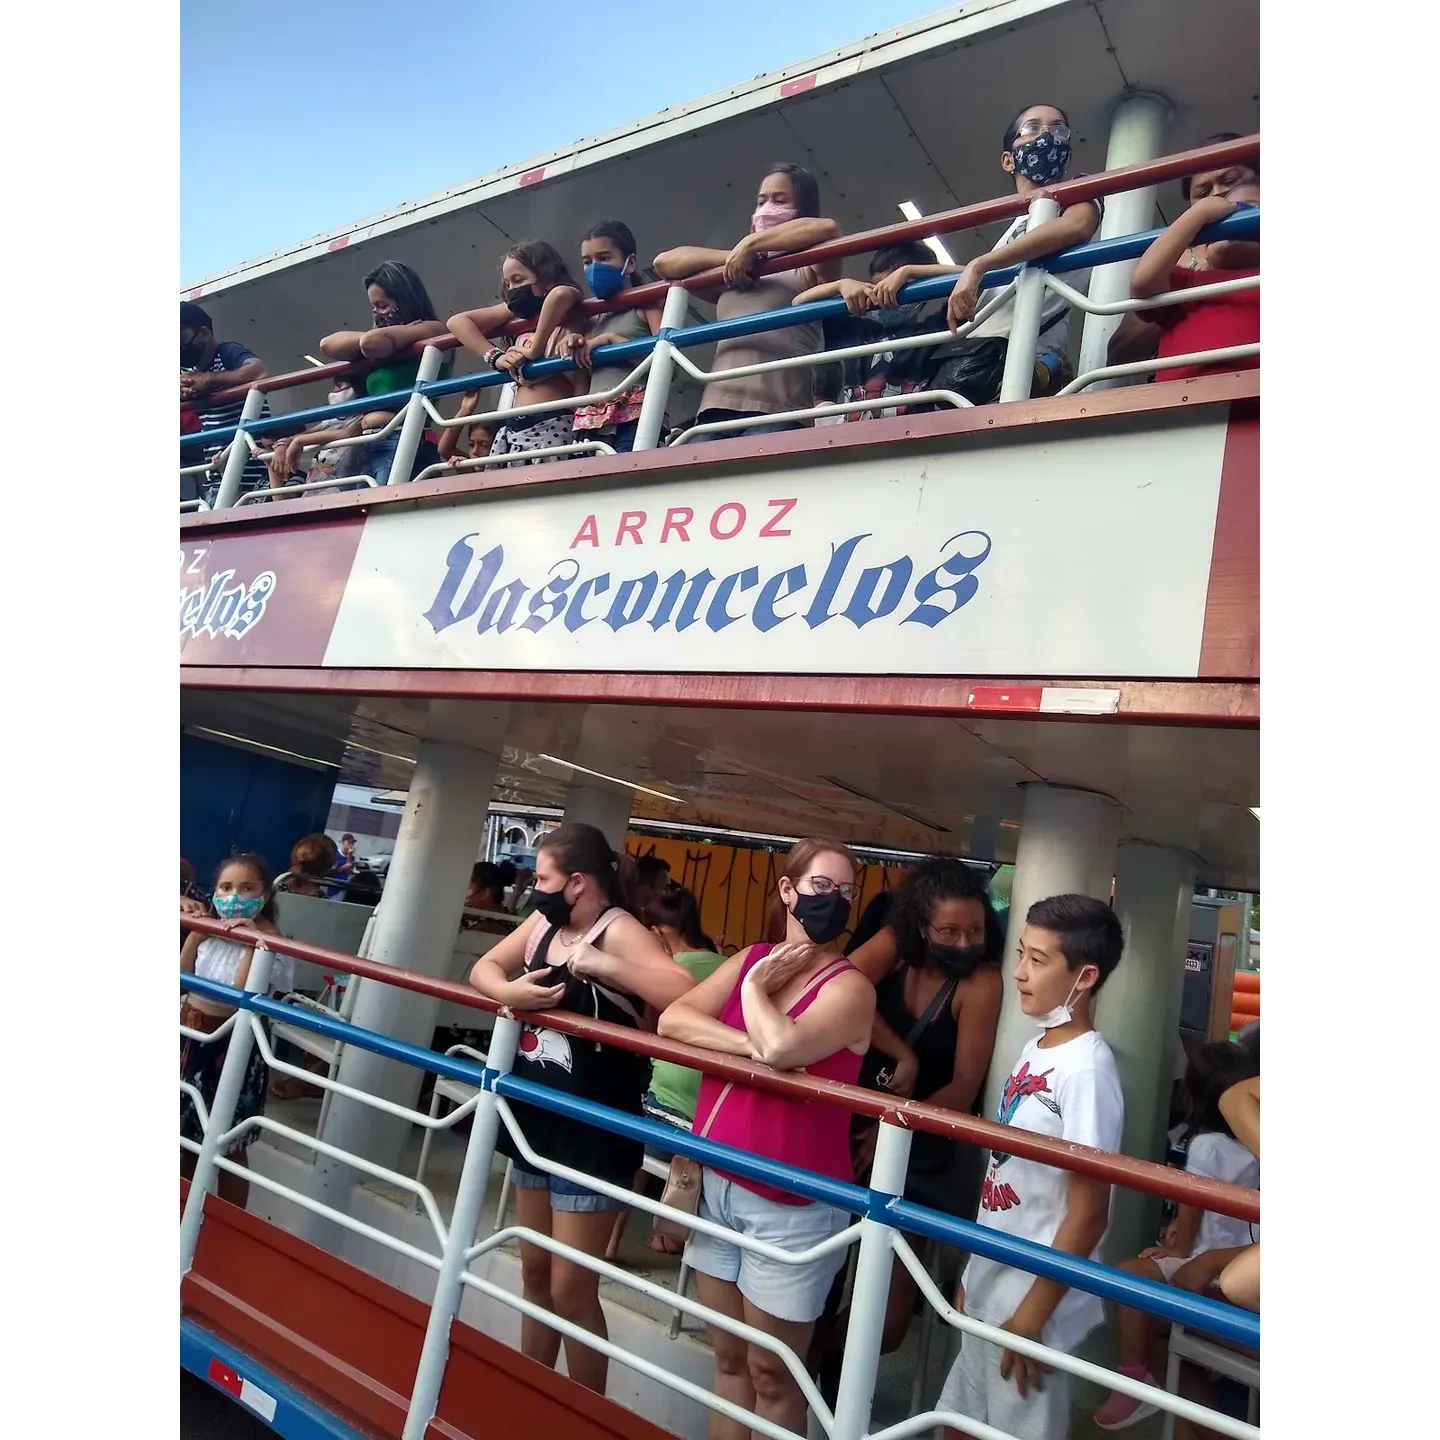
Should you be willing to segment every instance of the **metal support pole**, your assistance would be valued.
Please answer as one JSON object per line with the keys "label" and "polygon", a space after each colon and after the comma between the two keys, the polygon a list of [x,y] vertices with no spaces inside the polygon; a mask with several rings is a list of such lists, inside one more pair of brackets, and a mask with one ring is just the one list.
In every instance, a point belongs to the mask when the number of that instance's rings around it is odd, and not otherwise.
{"label": "metal support pole", "polygon": [[[200,1150],[197,1156],[181,1224],[180,1273],[182,1280],[192,1265],[202,1219],[205,1195],[214,1187],[217,1174],[216,1160],[220,1136],[233,1125],[235,1108],[254,1047],[255,1039],[249,1011],[241,1010],[229,1038],[226,1053]],[[268,994],[274,953],[262,944],[256,944],[244,990],[251,994]]]}
{"label": "metal support pole", "polygon": [[[1024,267],[1016,279],[1012,318],[1000,395],[1001,403],[1029,399],[1032,391],[1045,292],[1043,271],[1032,262]],[[1042,196],[1034,200],[1029,207],[1027,233],[1059,215],[1059,206],[1054,200]]]}
{"label": "metal support pole", "polygon": [[[893,1262],[892,1226],[867,1216],[862,1221],[843,1361],[830,1440],[860,1440],[869,1430]],[[870,1184],[871,1193],[901,1197],[904,1192],[912,1139],[911,1131],[884,1122],[880,1123]]]}
{"label": "metal support pole", "polygon": [[645,393],[633,447],[635,451],[657,448],[668,401],[673,370],[673,346],[663,336],[667,331],[682,329],[688,314],[689,292],[676,284],[667,291],[662,314],[662,332],[653,350],[651,366],[646,379]]}
{"label": "metal support pole", "polygon": [[[265,393],[256,387],[248,391],[243,404],[237,432],[232,441],[213,509],[218,510],[233,507],[240,494],[244,471],[251,454],[245,435],[246,422],[258,418],[265,404]],[[199,438],[203,440],[203,430]]]}
{"label": "metal support pole", "polygon": [[[1146,92],[1132,92],[1116,105],[1111,118],[1105,169],[1110,170],[1153,161],[1165,153],[1165,131],[1172,112],[1169,101],[1162,95]],[[1097,239],[1104,240],[1148,230],[1154,221],[1157,186],[1153,185],[1107,197]],[[1085,315],[1076,375],[1107,366],[1109,340],[1121,322],[1121,316]],[[1093,302],[1106,303],[1130,298],[1130,277],[1136,262],[1132,259],[1098,267],[1091,276],[1087,294]],[[1099,382],[1100,389],[1128,382],[1121,379]]]}
{"label": "metal support pole", "polygon": [[415,460],[427,419],[419,386],[438,378],[443,356],[441,350],[428,344],[423,350],[416,377],[415,387],[407,404],[397,447],[388,475],[387,484],[405,483],[411,479]]}
{"label": "metal support pole", "polygon": [[[486,1086],[479,1095],[459,1181],[410,1402],[401,1440],[423,1440],[434,1416],[448,1359],[450,1328],[460,1304],[467,1252],[474,1243],[483,1208],[500,1122],[495,1091]],[[497,1016],[488,1052],[487,1070],[504,1074],[511,1071],[521,1031],[520,1023],[511,1016]]]}

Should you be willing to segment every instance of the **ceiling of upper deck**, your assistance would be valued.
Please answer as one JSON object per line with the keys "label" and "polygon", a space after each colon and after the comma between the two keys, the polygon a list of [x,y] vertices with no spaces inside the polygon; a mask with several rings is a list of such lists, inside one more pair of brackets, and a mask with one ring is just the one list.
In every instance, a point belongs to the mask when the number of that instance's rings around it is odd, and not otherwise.
{"label": "ceiling of upper deck", "polygon": [[[323,333],[368,323],[360,277],[382,258],[402,259],[419,269],[441,314],[493,299],[500,259],[511,242],[542,235],[570,254],[584,228],[602,216],[618,215],[631,225],[646,256],[680,243],[731,245],[746,229],[755,184],[768,162],[785,157],[808,165],[820,176],[824,208],[849,232],[897,222],[899,201],[912,200],[928,213],[991,197],[1004,189],[998,161],[1003,126],[1021,106],[1048,98],[1067,107],[1074,128],[1077,171],[1104,169],[1109,113],[1127,87],[1158,90],[1174,104],[1166,149],[1184,149],[1219,129],[1248,133],[1259,126],[1259,21],[1257,0],[1077,0],[1049,7],[997,7],[995,27],[800,94],[665,138],[644,126],[628,154],[573,170],[227,289],[206,287],[204,301],[224,334],[247,341],[275,372],[301,368]],[[956,235],[950,247],[961,258],[977,251],[980,235]],[[1178,184],[1162,190],[1161,209],[1172,218],[1179,204]],[[295,403],[316,404],[314,392],[300,391]]]}
{"label": "ceiling of upper deck", "polygon": [[441,699],[269,694],[185,689],[180,704],[183,725],[240,737],[334,766],[337,781],[404,791],[422,739],[445,740],[503,756],[495,798],[516,805],[562,805],[573,772],[546,756],[649,787],[672,800],[636,793],[636,816],[789,836],[821,831],[861,843],[911,850],[951,850],[984,859],[1013,860],[1026,782],[1047,781],[1102,791],[1123,805],[1122,835],[1195,852],[1203,883],[1255,891],[1259,884],[1259,824],[1248,808],[1259,804],[1259,735],[1253,730],[1070,721]]}

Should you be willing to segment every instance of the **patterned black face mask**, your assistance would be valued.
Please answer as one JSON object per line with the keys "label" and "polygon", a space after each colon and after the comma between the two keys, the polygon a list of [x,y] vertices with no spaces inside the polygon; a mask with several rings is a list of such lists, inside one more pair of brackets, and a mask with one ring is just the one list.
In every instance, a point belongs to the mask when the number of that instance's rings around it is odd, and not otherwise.
{"label": "patterned black face mask", "polygon": [[1070,158],[1070,146],[1068,140],[1059,140],[1047,130],[1042,132],[1032,140],[1018,145],[1012,151],[1016,175],[1021,175],[1038,185],[1047,184],[1059,179],[1063,174]]}

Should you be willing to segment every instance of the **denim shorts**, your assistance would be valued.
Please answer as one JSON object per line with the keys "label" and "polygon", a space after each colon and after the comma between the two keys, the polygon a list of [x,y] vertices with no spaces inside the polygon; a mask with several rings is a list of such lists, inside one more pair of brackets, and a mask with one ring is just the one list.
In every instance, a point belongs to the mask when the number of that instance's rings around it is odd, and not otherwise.
{"label": "denim shorts", "polygon": [[[833,1282],[846,1260],[843,1247],[808,1263],[796,1265],[775,1260],[695,1230],[685,1251],[685,1262],[696,1272],[736,1284],[744,1297],[763,1312],[785,1322],[810,1323],[820,1317]],[[705,1168],[699,1217],[722,1225],[750,1239],[764,1241],[782,1250],[797,1252],[810,1249],[846,1227],[850,1220],[848,1213],[816,1201],[791,1206],[767,1199]]]}
{"label": "denim shorts", "polygon": [[575,1184],[567,1179],[533,1170],[516,1160],[512,1162],[512,1182],[515,1187],[530,1190],[548,1190],[551,1209],[557,1211],[592,1213],[615,1211],[623,1208],[625,1202]]}
{"label": "denim shorts", "polygon": [[[659,1101],[652,1092],[647,1092],[643,1099],[642,1106],[645,1117],[657,1120],[688,1132],[692,1130],[692,1119],[681,1112]],[[674,1153],[661,1146],[646,1143],[645,1148],[645,1156],[667,1164],[674,1158]]]}

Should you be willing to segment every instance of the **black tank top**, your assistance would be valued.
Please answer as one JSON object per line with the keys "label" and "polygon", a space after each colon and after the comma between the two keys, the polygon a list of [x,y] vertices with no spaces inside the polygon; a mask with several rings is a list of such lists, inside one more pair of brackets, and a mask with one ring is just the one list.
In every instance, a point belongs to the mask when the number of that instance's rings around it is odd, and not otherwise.
{"label": "black tank top", "polygon": [[[954,1015],[953,992],[950,999],[939,1011],[916,1040],[913,1047],[918,1061],[918,1072],[912,1099],[924,1100],[948,1083],[953,1077],[959,1029]],[[876,986],[876,1012],[903,1041],[928,1005],[930,996],[916,1013],[905,1002],[905,984],[908,967],[900,965]],[[858,1084],[865,1088],[877,1089],[876,1077],[881,1070],[893,1067],[894,1061],[873,1047],[866,1054]],[[947,976],[940,980],[942,989],[950,984]]]}
{"label": "black tank top", "polygon": [[[649,1057],[600,1046],[594,1042],[544,1027],[543,1020],[524,1024],[513,1071],[519,1077],[627,1114],[641,1115],[641,1102],[650,1082]],[[644,1159],[642,1143],[529,1104],[512,1100],[512,1108],[529,1145],[541,1156],[628,1186]],[[557,1009],[638,1029],[644,1002],[571,974],[568,967],[556,973],[554,984],[564,977],[565,994]],[[549,969],[548,953],[557,931],[547,926],[526,966],[526,974]],[[496,1147],[511,1159],[525,1163],[508,1132],[503,1126]]]}

